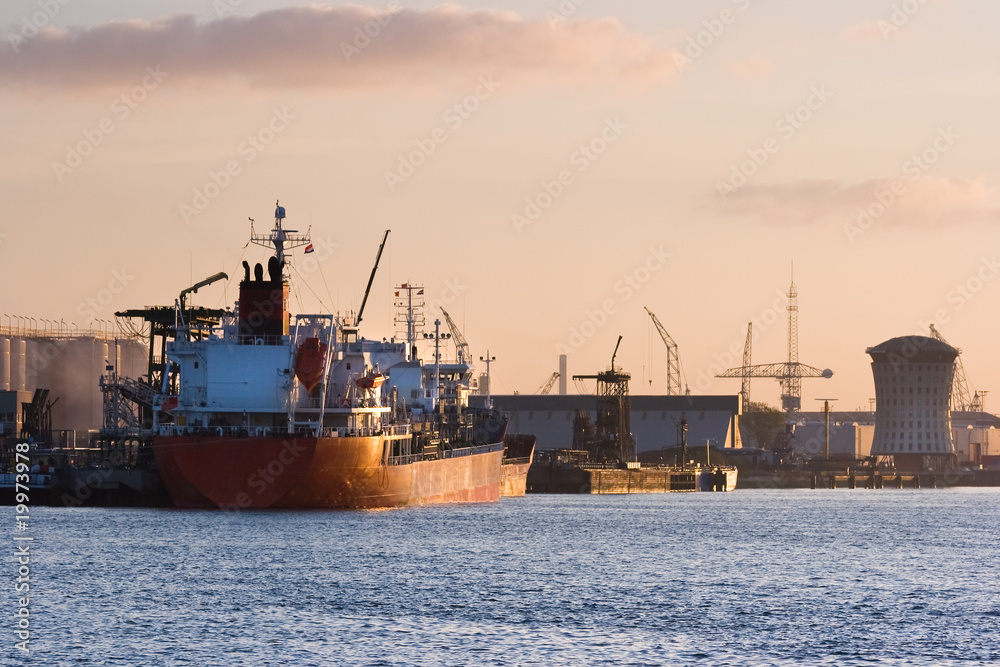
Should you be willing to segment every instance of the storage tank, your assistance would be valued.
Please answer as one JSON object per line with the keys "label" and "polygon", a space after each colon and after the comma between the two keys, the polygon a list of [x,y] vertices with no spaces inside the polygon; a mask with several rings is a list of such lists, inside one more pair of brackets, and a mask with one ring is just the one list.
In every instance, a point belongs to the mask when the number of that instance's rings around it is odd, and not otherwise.
{"label": "storage tank", "polygon": [[31,339],[25,341],[25,390],[32,392],[39,387],[38,380],[38,342]]}
{"label": "storage tank", "polygon": [[10,339],[5,337],[0,337],[0,391],[6,391],[10,390]]}
{"label": "storage tank", "polygon": [[19,338],[11,339],[10,354],[10,390],[19,391],[25,391],[26,371],[25,363],[26,351],[26,340]]}

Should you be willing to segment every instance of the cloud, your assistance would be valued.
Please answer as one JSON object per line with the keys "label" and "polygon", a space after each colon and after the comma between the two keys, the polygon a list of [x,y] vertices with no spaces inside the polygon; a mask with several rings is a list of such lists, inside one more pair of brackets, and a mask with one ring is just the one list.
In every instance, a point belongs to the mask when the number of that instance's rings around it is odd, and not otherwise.
{"label": "cloud", "polygon": [[727,202],[715,204],[717,211],[723,215],[748,219],[756,223],[773,225],[848,224],[855,222],[865,213],[880,226],[930,227],[971,223],[1000,221],[1000,202],[995,191],[981,178],[967,180],[943,178],[925,175],[915,179],[887,178],[849,184],[830,179],[803,180],[785,184],[765,185],[747,185],[730,195]]}
{"label": "cloud", "polygon": [[771,64],[767,59],[759,55],[755,55],[742,60],[733,60],[727,63],[727,68],[730,73],[742,77],[755,80],[760,80],[768,78],[773,70]]}
{"label": "cloud", "polygon": [[269,11],[250,16],[231,16],[200,24],[190,15],[178,15],[151,21],[113,22],[86,29],[62,30],[49,27],[27,40],[8,32],[0,44],[0,87],[81,91],[134,85],[148,65],[169,73],[171,84],[190,83],[367,90],[394,87],[420,87],[428,84],[465,83],[487,73],[504,82],[585,84],[598,80],[624,80],[643,83],[664,80],[676,70],[672,52],[659,46],[648,36],[626,32],[617,19],[548,22],[523,19],[513,12],[469,11],[450,4],[423,11],[407,9],[388,11],[356,6],[315,5]]}

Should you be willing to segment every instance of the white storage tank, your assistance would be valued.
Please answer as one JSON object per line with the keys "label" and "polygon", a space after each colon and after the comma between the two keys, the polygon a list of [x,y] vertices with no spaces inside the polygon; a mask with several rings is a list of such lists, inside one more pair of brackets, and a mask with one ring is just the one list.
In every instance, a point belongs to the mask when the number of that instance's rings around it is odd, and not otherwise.
{"label": "white storage tank", "polygon": [[10,339],[4,337],[0,337],[0,391],[6,391],[10,390]]}
{"label": "white storage tank", "polygon": [[19,338],[11,339],[10,354],[10,390],[17,391],[26,391],[26,369],[25,365],[26,353],[26,340]]}

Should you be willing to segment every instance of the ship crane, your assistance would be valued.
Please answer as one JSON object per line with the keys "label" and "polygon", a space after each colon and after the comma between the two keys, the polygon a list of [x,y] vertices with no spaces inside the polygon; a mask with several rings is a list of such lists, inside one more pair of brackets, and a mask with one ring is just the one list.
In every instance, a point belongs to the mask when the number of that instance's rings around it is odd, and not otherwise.
{"label": "ship crane", "polygon": [[367,284],[364,296],[355,321],[355,326],[359,326],[361,322],[366,303],[369,296],[373,281],[375,277],[387,238],[391,230],[386,230],[380,246],[378,250],[375,262]]}
{"label": "ship crane", "polygon": [[722,378],[741,378],[748,398],[750,378],[773,378],[779,380],[782,390],[781,399],[783,408],[789,415],[801,409],[801,379],[817,377],[831,378],[834,372],[829,369],[820,369],[798,362],[798,319],[797,290],[792,279],[787,296],[788,300],[786,308],[788,315],[788,353],[786,362],[757,365],[749,365],[751,330],[748,326],[748,338],[744,352],[744,366],[731,368],[715,376]]}
{"label": "ship crane", "polygon": [[[681,370],[677,344],[657,318],[654,313],[649,310],[647,306],[643,308],[645,309],[666,346],[667,354],[666,363],[667,385],[667,395],[680,395],[680,386]],[[690,394],[690,391],[685,380],[685,394]]]}
{"label": "ship crane", "polygon": [[449,328],[453,342],[455,342],[457,359],[458,363],[467,363],[470,359],[469,345],[457,325],[447,311],[441,306],[441,310],[444,315],[447,325]]}
{"label": "ship crane", "polygon": [[228,275],[223,272],[219,272],[181,291],[179,295],[180,307],[182,313],[184,312],[185,306],[186,296],[191,293],[197,293],[200,288],[210,285],[220,280],[228,279]]}
{"label": "ship crane", "polygon": [[561,375],[557,372],[553,372],[552,374],[546,381],[539,389],[536,393],[540,395],[548,395],[553,387],[555,382]]}

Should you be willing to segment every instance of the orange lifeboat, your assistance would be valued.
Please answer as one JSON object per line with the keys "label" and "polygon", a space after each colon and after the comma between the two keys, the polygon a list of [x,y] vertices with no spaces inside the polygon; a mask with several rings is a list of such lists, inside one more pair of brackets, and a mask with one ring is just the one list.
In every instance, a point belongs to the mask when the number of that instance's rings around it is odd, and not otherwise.
{"label": "orange lifeboat", "polygon": [[374,389],[379,387],[387,380],[386,376],[379,372],[371,369],[370,371],[355,380],[357,386],[362,389]]}
{"label": "orange lifeboat", "polygon": [[323,378],[325,371],[327,345],[314,337],[304,339],[299,347],[295,365],[295,375],[303,384],[310,393]]}

